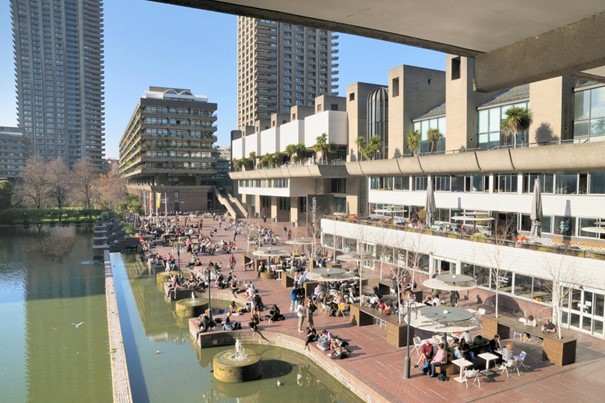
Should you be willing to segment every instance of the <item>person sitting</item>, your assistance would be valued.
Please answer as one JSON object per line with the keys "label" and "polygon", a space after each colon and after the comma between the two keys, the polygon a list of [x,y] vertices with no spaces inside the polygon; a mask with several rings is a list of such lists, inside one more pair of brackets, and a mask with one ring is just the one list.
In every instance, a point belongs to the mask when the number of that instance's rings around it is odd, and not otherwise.
{"label": "person sitting", "polygon": [[[537,326],[537,322],[533,315],[528,315],[525,321],[526,326],[536,327]],[[531,335],[530,334],[526,332],[522,337],[523,342],[524,341],[528,341],[531,339]]]}
{"label": "person sitting", "polygon": [[503,364],[507,363],[509,361],[514,359],[514,353],[513,348],[514,348],[512,343],[507,343],[507,344],[502,350],[502,358]]}
{"label": "person sitting", "polygon": [[427,374],[431,378],[437,376],[436,371],[436,367],[440,367],[447,363],[447,357],[445,349],[443,343],[439,343],[437,351],[434,356],[430,363],[429,370]]}
{"label": "person sitting", "polygon": [[270,313],[264,317],[269,321],[269,323],[276,321],[285,320],[285,316],[281,314],[279,307],[277,305],[273,305],[273,306],[269,312]]}
{"label": "person sitting", "polygon": [[305,345],[305,349],[310,351],[309,344],[317,339],[317,333],[314,327],[307,327],[306,329],[307,331]]}
{"label": "person sitting", "polygon": [[452,351],[455,359],[459,359],[464,358],[464,355],[462,350],[460,341],[454,341],[452,345],[453,349]]}
{"label": "person sitting", "polygon": [[249,326],[254,334],[258,331],[258,326],[260,322],[260,318],[257,312],[253,307],[251,311],[251,317],[250,319]]}
{"label": "person sitting", "polygon": [[433,306],[433,296],[430,294],[429,293],[423,301],[424,304],[428,306]]}
{"label": "person sitting", "polygon": [[438,294],[433,297],[432,304],[434,306],[439,306],[441,305],[441,301],[439,295],[440,294]]}
{"label": "person sitting", "polygon": [[545,333],[555,333],[557,329],[556,330],[556,325],[553,323],[552,323],[550,319],[546,319],[546,320],[543,326],[542,327],[542,332]]}
{"label": "person sitting", "polygon": [[228,312],[223,323],[223,330],[231,331],[241,329],[241,324],[238,322],[232,322],[230,318],[231,315]]}
{"label": "person sitting", "polygon": [[317,346],[320,350],[325,351],[329,350],[331,346],[331,341],[332,337],[330,333],[326,330],[324,330],[318,338],[317,342]]}
{"label": "person sitting", "polygon": [[417,362],[414,366],[414,368],[417,368],[422,362],[422,364],[430,362],[431,359],[433,355],[433,347],[430,343],[430,339],[425,339],[421,347],[420,348],[420,356]]}
{"label": "person sitting", "polygon": [[494,335],[493,339],[489,341],[488,346],[488,351],[493,354],[494,353],[497,351],[501,350],[500,337],[497,333],[496,335]]}

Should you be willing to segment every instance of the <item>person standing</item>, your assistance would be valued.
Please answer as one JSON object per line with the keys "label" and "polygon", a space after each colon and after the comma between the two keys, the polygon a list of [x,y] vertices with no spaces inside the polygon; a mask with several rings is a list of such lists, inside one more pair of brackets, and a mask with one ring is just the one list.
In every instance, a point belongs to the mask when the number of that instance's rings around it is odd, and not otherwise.
{"label": "person standing", "polygon": [[295,311],[297,307],[298,296],[297,295],[297,289],[298,285],[295,283],[291,290],[291,299],[290,312]]}
{"label": "person standing", "polygon": [[313,315],[316,309],[316,306],[311,298],[307,298],[307,310],[306,308],[307,314],[307,322],[309,327],[314,328],[314,324]]}
{"label": "person standing", "polygon": [[298,332],[301,333],[304,331],[302,327],[304,322],[305,316],[305,308],[304,304],[297,304],[296,311],[297,316],[298,320]]}

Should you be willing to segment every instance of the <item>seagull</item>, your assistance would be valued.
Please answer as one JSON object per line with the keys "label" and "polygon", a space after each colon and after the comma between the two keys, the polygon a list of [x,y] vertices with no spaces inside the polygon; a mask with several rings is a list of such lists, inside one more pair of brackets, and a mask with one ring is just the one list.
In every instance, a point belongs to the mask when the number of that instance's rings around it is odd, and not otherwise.
{"label": "seagull", "polygon": [[279,380],[277,380],[277,386],[279,387],[283,385],[283,383]]}
{"label": "seagull", "polygon": [[72,324],[75,328],[79,328],[84,322],[82,322],[84,321],[80,322],[76,324],[77,323],[72,323]]}
{"label": "seagull", "polygon": [[160,350],[157,350],[153,353],[156,355],[160,354],[161,353]]}

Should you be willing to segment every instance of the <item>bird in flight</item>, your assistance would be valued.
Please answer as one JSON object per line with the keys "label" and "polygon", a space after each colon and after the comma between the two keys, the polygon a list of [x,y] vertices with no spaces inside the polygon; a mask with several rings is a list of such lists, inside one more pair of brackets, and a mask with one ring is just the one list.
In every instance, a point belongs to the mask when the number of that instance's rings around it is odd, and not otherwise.
{"label": "bird in flight", "polygon": [[79,328],[84,322],[82,322],[84,321],[80,322],[76,324],[77,323],[72,323],[72,324],[75,328]]}

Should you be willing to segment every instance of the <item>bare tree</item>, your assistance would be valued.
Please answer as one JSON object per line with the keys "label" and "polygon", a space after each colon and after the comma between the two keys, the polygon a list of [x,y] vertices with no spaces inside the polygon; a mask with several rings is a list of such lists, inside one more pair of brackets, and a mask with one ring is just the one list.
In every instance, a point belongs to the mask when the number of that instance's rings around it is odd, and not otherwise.
{"label": "bare tree", "polygon": [[124,179],[120,178],[116,168],[112,168],[112,170],[106,175],[100,177],[93,182],[93,187],[98,198],[98,203],[101,207],[113,210],[117,209],[118,205],[127,195],[127,191]]}
{"label": "bare tree", "polygon": [[29,158],[26,162],[20,182],[15,187],[13,195],[13,199],[16,204],[22,204],[28,207],[40,208],[45,205],[47,196],[48,186],[44,173],[46,172],[47,167],[44,161],[37,155]]}
{"label": "bare tree", "polygon": [[545,288],[552,294],[552,307],[554,320],[557,326],[558,332],[558,337],[562,339],[562,316],[563,306],[567,303],[572,291],[572,285],[580,286],[586,283],[588,279],[581,276],[574,262],[564,256],[550,253],[544,253],[543,266],[548,274],[550,282],[545,282]]}
{"label": "bare tree", "polygon": [[61,221],[61,211],[65,205],[70,187],[69,179],[70,173],[69,169],[62,159],[58,158],[48,163],[45,176],[48,186],[48,192],[49,196],[54,202],[59,210],[59,221]]}
{"label": "bare tree", "polygon": [[99,174],[94,164],[88,158],[77,161],[74,165],[72,172],[72,193],[74,202],[79,203],[84,206],[84,208],[90,212],[93,206],[93,201],[96,199],[94,183],[99,177]]}
{"label": "bare tree", "polygon": [[39,245],[42,252],[54,259],[63,257],[72,249],[76,236],[75,229],[71,227],[56,227],[50,229],[50,233],[41,241]]}

